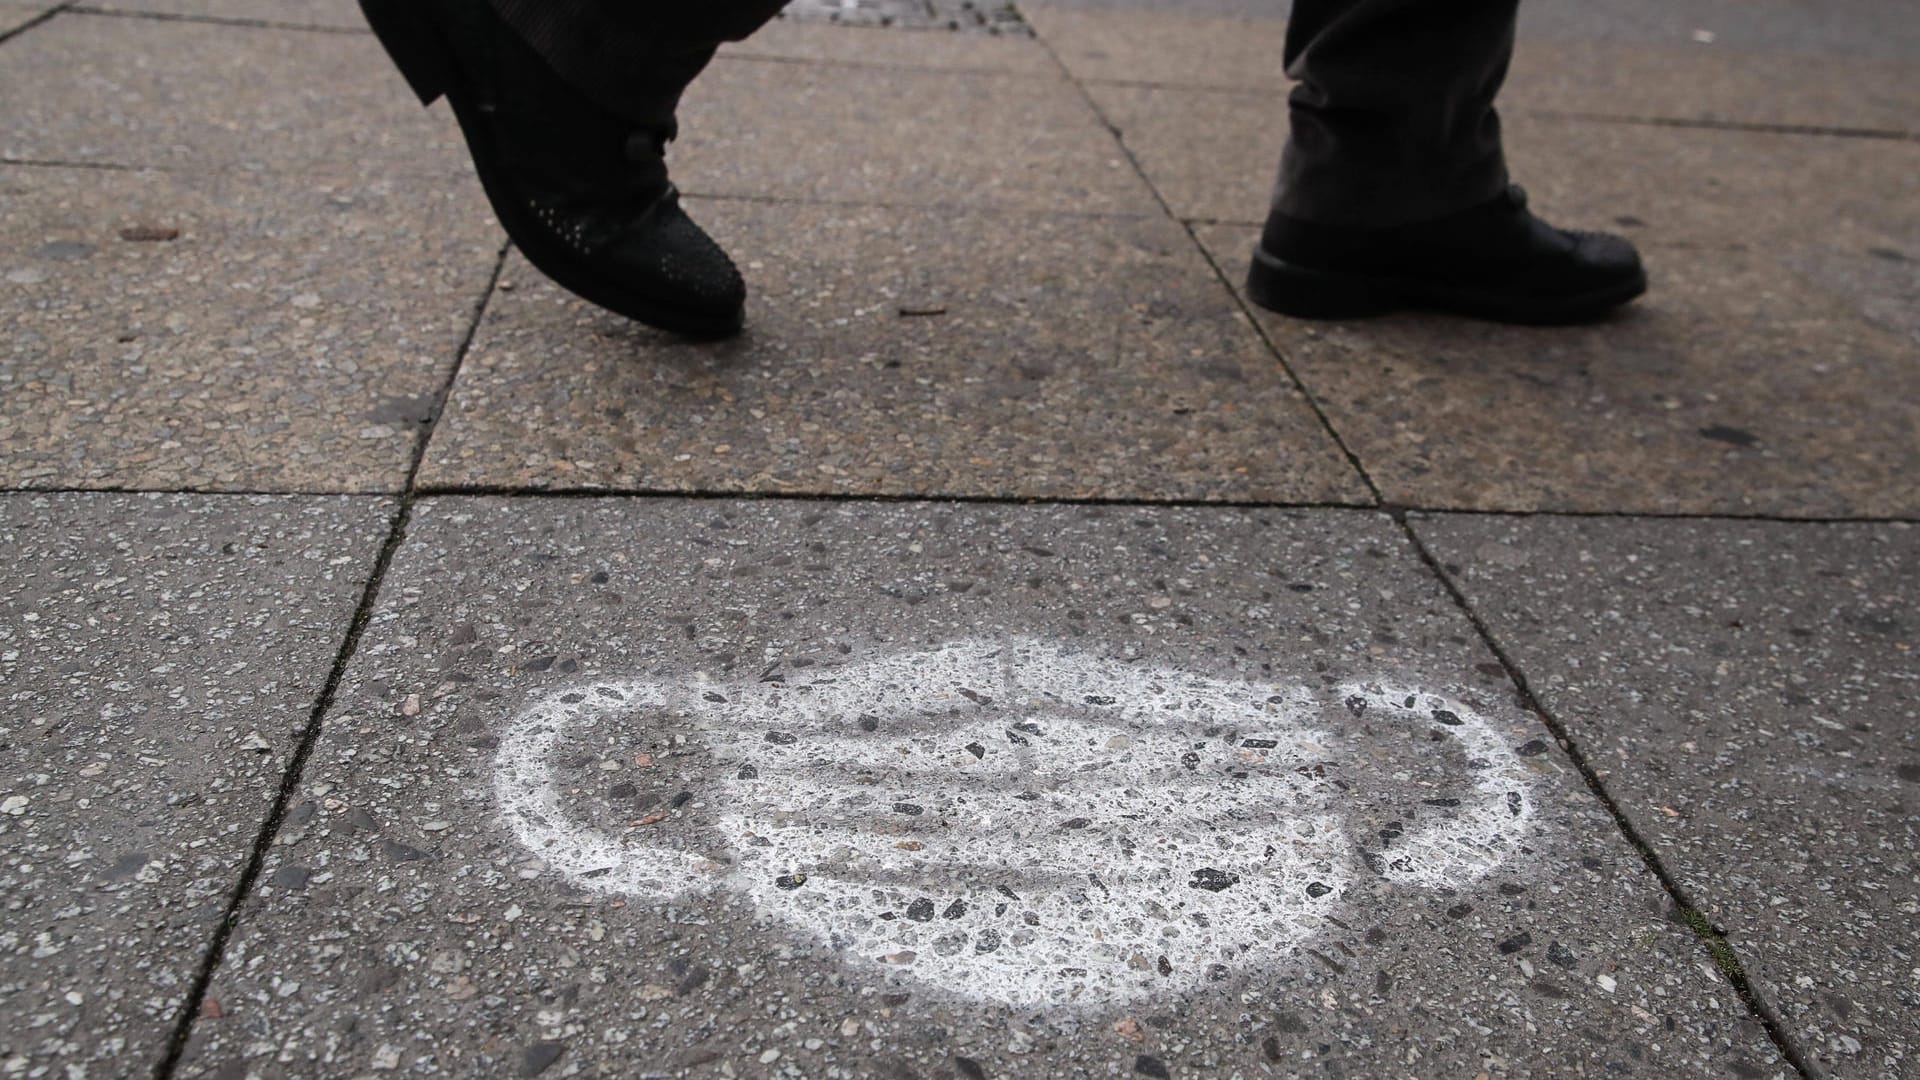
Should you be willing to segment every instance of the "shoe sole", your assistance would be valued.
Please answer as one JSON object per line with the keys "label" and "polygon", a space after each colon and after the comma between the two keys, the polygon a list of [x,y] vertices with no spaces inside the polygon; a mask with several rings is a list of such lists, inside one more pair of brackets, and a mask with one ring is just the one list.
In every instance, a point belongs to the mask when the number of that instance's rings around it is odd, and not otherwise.
{"label": "shoe sole", "polygon": [[446,96],[462,130],[482,186],[501,224],[525,259],[561,287],[602,308],[653,327],[694,339],[715,340],[739,334],[744,324],[744,309],[722,314],[691,312],[608,287],[597,274],[579,269],[574,254],[545,232],[490,163],[499,156],[451,49],[420,0],[359,0],[362,11],[375,35],[424,107]]}
{"label": "shoe sole", "polygon": [[1566,325],[1593,321],[1644,293],[1648,284],[1644,270],[1614,285],[1575,295],[1549,298],[1517,297],[1490,291],[1446,286],[1426,281],[1355,275],[1316,270],[1288,263],[1256,247],[1246,283],[1247,295],[1258,307],[1303,319],[1334,320],[1365,318],[1410,309],[1443,311],[1491,321],[1528,325]]}

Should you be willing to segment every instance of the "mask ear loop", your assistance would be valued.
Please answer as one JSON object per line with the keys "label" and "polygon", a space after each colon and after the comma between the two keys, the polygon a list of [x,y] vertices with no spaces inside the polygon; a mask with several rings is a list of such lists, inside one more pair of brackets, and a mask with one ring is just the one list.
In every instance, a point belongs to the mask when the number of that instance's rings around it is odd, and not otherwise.
{"label": "mask ear loop", "polygon": [[551,766],[553,755],[579,723],[617,713],[627,715],[641,711],[663,712],[675,704],[699,712],[698,696],[641,680],[615,680],[555,691],[539,699],[517,714],[504,730],[496,756],[495,791],[499,815],[521,845],[577,885],[598,892],[628,894],[664,900],[711,885],[712,863],[698,855],[654,844],[630,841],[574,820],[560,802]]}
{"label": "mask ear loop", "polygon": [[1350,684],[1339,688],[1345,709],[1354,716],[1370,714],[1383,721],[1435,726],[1460,742],[1477,774],[1471,794],[1452,816],[1402,835],[1387,852],[1362,849],[1370,866],[1384,878],[1397,884],[1430,889],[1461,888],[1484,877],[1516,856],[1533,830],[1535,804],[1532,794],[1534,775],[1493,721],[1458,700],[1417,690],[1376,684]]}

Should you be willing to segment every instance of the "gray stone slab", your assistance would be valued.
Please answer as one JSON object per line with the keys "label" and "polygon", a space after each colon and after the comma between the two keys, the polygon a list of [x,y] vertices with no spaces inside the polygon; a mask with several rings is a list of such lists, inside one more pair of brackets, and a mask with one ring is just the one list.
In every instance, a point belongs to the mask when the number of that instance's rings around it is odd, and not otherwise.
{"label": "gray stone slab", "polygon": [[686,344],[598,311],[561,293],[516,260],[469,354],[421,479],[428,486],[1104,498],[1163,498],[1362,503],[1371,497],[1181,228],[1167,220],[888,210],[701,201],[694,211],[742,261],[754,291],[746,336],[717,346]]}
{"label": "gray stone slab", "polygon": [[[1693,42],[1662,46],[1578,40],[1523,42],[1500,100],[1507,111],[1541,110],[1565,113],[1703,121],[1920,131],[1920,69],[1905,59],[1740,51]],[[1093,80],[1260,91],[1266,111],[1277,120],[1283,112],[1282,95],[1291,84],[1281,67],[1286,24],[1274,19],[1201,17],[1153,12],[1040,7],[1031,12],[1034,25],[1076,77]]]}
{"label": "gray stone slab", "polygon": [[87,0],[82,6],[90,10],[265,22],[278,25],[346,29],[366,29],[366,22],[355,0]]}
{"label": "gray stone slab", "polygon": [[85,169],[7,168],[0,175],[0,486],[349,492],[398,490],[404,482],[425,419],[486,289],[500,242],[472,180],[398,181],[346,170],[286,178],[246,173],[199,175]]}
{"label": "gray stone slab", "polygon": [[823,201],[954,207],[992,206],[1088,213],[1159,214],[1160,207],[1080,91],[1060,74],[1026,77],[960,71],[881,69],[731,59],[717,60],[688,91],[680,111],[681,135],[671,156],[676,180],[689,193]]}
{"label": "gray stone slab", "polygon": [[[1880,309],[1915,289],[1911,267],[1855,252],[1814,246],[1787,252],[1660,245],[1645,251],[1654,282],[1650,294],[1610,321],[1574,328],[1507,327],[1420,313],[1345,323],[1313,323],[1259,313],[1271,338],[1389,500],[1430,508],[1902,518],[1920,512],[1920,447],[1911,436],[1920,420],[1920,343],[1911,316]],[[1199,233],[1224,265],[1247,266],[1255,238],[1246,227],[1209,227]],[[1851,280],[1874,291],[1849,296],[1837,290]],[[1836,267],[1863,270],[1849,280]]]}
{"label": "gray stone slab", "polygon": [[1913,808],[1920,777],[1920,716],[1915,689],[1916,609],[1920,604],[1920,533],[1910,526],[1836,526],[1757,523],[1421,517],[1416,526],[1604,778],[1615,800],[1689,893],[1729,935],[1760,990],[1823,1075],[1866,1078],[1910,1077],[1920,1065],[1914,1026],[1920,831]]}
{"label": "gray stone slab", "polygon": [[432,499],[422,504],[300,792],[307,825],[278,846],[212,986],[222,1015],[196,1025],[182,1076],[355,1076],[372,1069],[468,1074],[1203,1076],[1420,1074],[1786,1076],[1695,938],[1663,915],[1663,893],[1535,723],[1513,706],[1499,670],[1387,518],[1368,514],[796,502]]}
{"label": "gray stone slab", "polygon": [[344,635],[393,513],[385,500],[65,494],[0,496],[0,535],[9,563],[0,591],[0,904],[0,1069],[13,1076],[137,1076],[156,1067]]}
{"label": "gray stone slab", "polygon": [[68,13],[0,51],[0,98],[8,102],[8,123],[0,132],[0,156],[21,160],[289,172],[350,167],[365,173],[409,171],[439,178],[467,171],[463,145],[446,109],[422,110],[372,36]]}
{"label": "gray stone slab", "polygon": [[[1622,123],[1584,122],[1510,113],[1505,124],[1510,173],[1532,193],[1536,208],[1569,226],[1615,228],[1635,237],[1687,243],[1760,245],[1786,240],[1881,244],[1896,238],[1909,256],[1920,243],[1920,142],[1678,128]],[[1088,88],[1159,191],[1182,218],[1257,223],[1264,220],[1286,127],[1278,99],[1265,94],[1093,84]]]}

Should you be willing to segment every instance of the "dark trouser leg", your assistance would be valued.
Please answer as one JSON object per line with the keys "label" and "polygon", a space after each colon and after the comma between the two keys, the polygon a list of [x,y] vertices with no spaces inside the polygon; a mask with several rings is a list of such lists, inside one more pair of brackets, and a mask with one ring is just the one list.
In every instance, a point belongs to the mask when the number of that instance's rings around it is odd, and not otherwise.
{"label": "dark trouser leg", "polygon": [[1518,0],[1295,0],[1286,40],[1285,71],[1299,82],[1289,98],[1291,134],[1282,158],[1273,209],[1287,217],[1333,226],[1386,227],[1440,217],[1485,202],[1502,192],[1507,183],[1499,120],[1492,103],[1505,77],[1512,52]]}
{"label": "dark trouser leg", "polygon": [[785,0],[490,0],[499,16],[567,81],[602,106],[642,127],[670,128],[681,93],[705,67],[721,42],[743,39],[776,15]]}

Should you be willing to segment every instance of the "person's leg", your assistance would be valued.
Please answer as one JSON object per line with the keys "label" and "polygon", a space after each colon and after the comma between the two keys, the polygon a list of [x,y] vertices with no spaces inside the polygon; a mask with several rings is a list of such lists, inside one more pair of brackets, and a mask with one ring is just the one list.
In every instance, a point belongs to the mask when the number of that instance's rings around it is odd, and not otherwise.
{"label": "person's leg", "polygon": [[504,22],[560,75],[599,104],[637,123],[670,128],[681,94],[710,61],[720,43],[744,39],[776,15],[786,0],[703,0],[693,3],[653,0],[489,0]]}
{"label": "person's leg", "polygon": [[1268,219],[1249,274],[1248,295],[1262,307],[1302,317],[1344,318],[1410,307],[1436,308],[1504,322],[1563,322],[1590,319],[1644,292],[1645,274],[1631,245],[1616,237],[1559,231],[1529,213],[1522,193],[1508,181],[1495,100],[1512,55],[1518,0],[1295,0],[1286,46],[1286,71],[1299,82],[1289,98],[1290,130]]}
{"label": "person's leg", "polygon": [[770,0],[710,0],[700,5],[670,5],[659,0],[498,0],[359,0],[374,31],[424,104],[448,97],[494,211],[521,254],[556,283],[601,307],[660,328],[700,337],[724,336],[738,331],[744,317],[745,284],[729,258],[683,210],[666,171],[665,147],[676,132],[675,111],[681,94],[727,36],[742,36],[778,10]]}
{"label": "person's leg", "polygon": [[1295,0],[1287,31],[1286,74],[1299,81],[1289,97],[1290,137],[1284,150],[1274,204],[1281,213],[1310,222],[1378,228],[1439,217],[1490,200],[1507,186],[1498,115],[1493,106],[1511,57],[1518,0]]}

